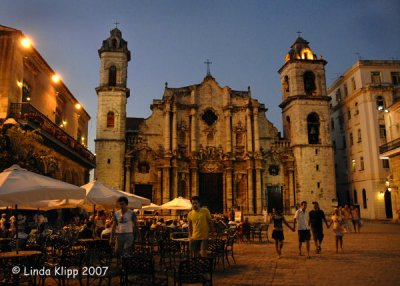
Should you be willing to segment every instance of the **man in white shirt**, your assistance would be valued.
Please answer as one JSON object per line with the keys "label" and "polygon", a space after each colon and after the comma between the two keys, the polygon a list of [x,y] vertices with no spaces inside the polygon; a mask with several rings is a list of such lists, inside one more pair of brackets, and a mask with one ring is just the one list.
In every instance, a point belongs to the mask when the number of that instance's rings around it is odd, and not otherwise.
{"label": "man in white shirt", "polygon": [[301,256],[302,255],[301,250],[303,241],[304,242],[306,242],[307,252],[307,258],[310,258],[310,237],[311,239],[310,230],[309,214],[306,210],[307,206],[307,202],[302,200],[301,204],[301,208],[296,211],[294,218],[294,228],[296,227],[296,223],[298,223],[298,228],[299,247],[298,245],[299,252],[299,256]]}
{"label": "man in white shirt", "polygon": [[120,210],[116,211],[113,216],[112,230],[110,234],[110,244],[113,240],[114,232],[116,235],[116,243],[115,247],[117,256],[119,259],[123,254],[128,252],[132,249],[134,238],[133,234],[135,225],[137,220],[135,213],[128,209],[128,198],[123,196],[117,199],[117,204],[120,208]]}

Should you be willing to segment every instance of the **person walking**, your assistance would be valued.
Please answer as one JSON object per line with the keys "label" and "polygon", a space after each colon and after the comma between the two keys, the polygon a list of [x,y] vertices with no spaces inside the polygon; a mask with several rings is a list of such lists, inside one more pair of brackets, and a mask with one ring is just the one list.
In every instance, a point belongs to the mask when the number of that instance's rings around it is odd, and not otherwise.
{"label": "person walking", "polygon": [[351,209],[352,221],[354,229],[354,232],[357,233],[357,229],[358,229],[358,233],[360,233],[360,227],[361,227],[359,211],[357,207],[356,206],[352,206]]}
{"label": "person walking", "polygon": [[110,236],[110,245],[113,240],[114,234],[116,235],[116,239],[115,250],[118,260],[122,256],[123,252],[129,252],[132,248],[134,238],[133,234],[134,232],[134,228],[137,222],[137,218],[135,213],[132,210],[128,209],[128,200],[126,196],[122,196],[117,199],[117,205],[120,209],[115,212],[113,216],[112,229]]}
{"label": "person walking", "polygon": [[296,228],[296,224],[297,224],[299,244],[298,243],[299,256],[302,256],[302,243],[304,242],[306,243],[307,253],[307,258],[311,258],[310,253],[310,237],[311,239],[310,229],[309,214],[306,210],[307,206],[307,202],[302,200],[300,209],[297,210],[294,217],[294,228]]}
{"label": "person walking", "polygon": [[275,243],[276,251],[278,255],[278,259],[280,259],[282,254],[282,250],[284,242],[283,224],[285,224],[290,230],[295,231],[295,229],[289,225],[285,219],[285,218],[279,211],[274,209],[273,207],[272,212],[271,220],[273,223],[274,229],[273,227],[272,237],[275,241]]}
{"label": "person walking", "polygon": [[324,237],[323,230],[323,223],[324,221],[328,229],[329,227],[328,222],[327,222],[324,211],[321,210],[318,202],[314,202],[313,201],[314,209],[309,212],[309,219],[315,245],[317,254],[320,254],[322,249],[321,250],[321,245]]}
{"label": "person walking", "polygon": [[344,208],[342,209],[342,213],[344,221],[345,229],[346,227],[347,232],[352,232],[351,224],[352,220],[352,216],[351,211],[348,205],[346,204]]}
{"label": "person walking", "polygon": [[188,214],[188,228],[189,244],[192,257],[198,257],[199,255],[206,258],[207,252],[206,254],[208,242],[209,234],[212,229],[212,220],[210,212],[207,208],[202,208],[200,198],[196,196],[191,197],[192,209]]}
{"label": "person walking", "polygon": [[338,253],[338,248],[340,243],[340,248],[342,252],[343,250],[343,237],[344,225],[344,221],[339,209],[335,209],[331,218],[331,224],[329,225],[333,225],[332,228],[335,235],[335,241],[336,249],[336,253]]}

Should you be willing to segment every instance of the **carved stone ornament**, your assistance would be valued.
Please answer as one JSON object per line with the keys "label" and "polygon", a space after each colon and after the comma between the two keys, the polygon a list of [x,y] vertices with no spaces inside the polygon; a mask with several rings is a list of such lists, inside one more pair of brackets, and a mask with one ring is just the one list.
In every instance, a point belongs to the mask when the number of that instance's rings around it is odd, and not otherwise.
{"label": "carved stone ornament", "polygon": [[219,163],[221,162],[213,161],[207,161],[201,164],[200,165],[200,171],[204,173],[219,173],[223,172],[223,164]]}

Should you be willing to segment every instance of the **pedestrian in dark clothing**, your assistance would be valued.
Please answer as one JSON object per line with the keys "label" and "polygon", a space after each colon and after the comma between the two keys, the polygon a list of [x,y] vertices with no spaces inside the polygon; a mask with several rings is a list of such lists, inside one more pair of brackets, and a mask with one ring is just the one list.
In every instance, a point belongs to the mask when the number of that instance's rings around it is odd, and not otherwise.
{"label": "pedestrian in dark clothing", "polygon": [[313,202],[314,208],[314,209],[309,212],[309,220],[312,232],[317,254],[321,253],[321,245],[324,237],[323,230],[323,223],[324,221],[328,229],[329,227],[324,213],[319,207],[319,206],[318,202]]}

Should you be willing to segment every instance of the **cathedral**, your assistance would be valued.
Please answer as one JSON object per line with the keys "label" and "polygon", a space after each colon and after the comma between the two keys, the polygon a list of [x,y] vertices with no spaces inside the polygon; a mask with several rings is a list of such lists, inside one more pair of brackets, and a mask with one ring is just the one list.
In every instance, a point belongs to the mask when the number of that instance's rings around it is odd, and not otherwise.
{"label": "cathedral", "polygon": [[327,63],[324,59],[316,57],[305,39],[298,37],[287,54],[283,65],[279,70],[282,92],[283,137],[265,115],[266,107],[252,96],[251,90],[234,90],[227,86],[222,87],[209,72],[200,83],[182,87],[171,87],[166,83],[162,99],[154,99],[150,107],[151,115],[147,118],[131,118],[126,116],[126,104],[131,92],[127,86],[127,68],[131,57],[127,41],[123,40],[121,30],[114,28],[99,50],[100,64],[100,83],[96,90],[98,97],[98,107],[95,145],[96,151],[96,162],[95,179],[115,188],[150,198],[153,203],[162,204],[178,196],[188,198],[198,194],[212,213],[221,213],[230,208],[239,208],[246,215],[254,216],[261,215],[264,209],[276,208],[287,214],[293,213],[301,201],[318,201],[323,209],[330,209],[336,200],[334,161],[329,126],[329,97],[327,96],[324,67]]}

